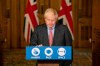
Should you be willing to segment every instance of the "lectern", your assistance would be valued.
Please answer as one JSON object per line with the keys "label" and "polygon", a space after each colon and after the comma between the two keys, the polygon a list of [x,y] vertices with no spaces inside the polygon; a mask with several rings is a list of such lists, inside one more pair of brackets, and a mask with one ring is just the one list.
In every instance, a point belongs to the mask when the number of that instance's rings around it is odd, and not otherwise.
{"label": "lectern", "polygon": [[70,46],[50,46],[52,47],[48,46],[44,46],[40,47],[34,46],[27,46],[26,49],[26,59],[29,60],[37,60],[37,66],[59,66],[59,63],[63,60],[72,60],[72,47]]}
{"label": "lectern", "polygon": [[45,63],[39,63],[38,66],[59,66],[59,64],[58,64],[54,63],[56,64],[48,63],[43,64]]}
{"label": "lectern", "polygon": [[50,61],[38,61],[38,62],[37,66],[59,66],[59,62],[57,61],[58,62],[54,61],[56,62],[52,62],[52,60]]}

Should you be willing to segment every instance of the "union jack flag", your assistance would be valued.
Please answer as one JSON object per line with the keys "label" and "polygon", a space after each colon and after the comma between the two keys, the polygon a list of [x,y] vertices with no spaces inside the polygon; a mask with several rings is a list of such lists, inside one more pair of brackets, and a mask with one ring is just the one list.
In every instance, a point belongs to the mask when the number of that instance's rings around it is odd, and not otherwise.
{"label": "union jack flag", "polygon": [[58,17],[59,21],[60,22],[61,22],[65,25],[67,25],[70,32],[72,36],[72,39],[74,39],[73,25],[73,23],[72,19],[73,21],[72,16],[72,9],[71,0],[62,0],[62,2],[59,14],[59,19]]}
{"label": "union jack flag", "polygon": [[37,15],[37,5],[36,0],[28,0],[28,3],[26,9],[25,15],[25,19],[24,24],[25,22],[24,29],[24,35],[26,42],[30,43],[30,39],[33,31],[34,31],[34,29],[38,24],[39,23]]}

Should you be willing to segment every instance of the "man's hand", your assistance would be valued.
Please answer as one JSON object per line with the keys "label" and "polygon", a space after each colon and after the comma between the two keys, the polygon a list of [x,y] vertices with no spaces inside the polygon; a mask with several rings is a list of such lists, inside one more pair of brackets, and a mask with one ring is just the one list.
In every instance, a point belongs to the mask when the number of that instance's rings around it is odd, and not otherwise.
{"label": "man's hand", "polygon": [[40,44],[38,45],[36,45],[40,47],[44,45]]}

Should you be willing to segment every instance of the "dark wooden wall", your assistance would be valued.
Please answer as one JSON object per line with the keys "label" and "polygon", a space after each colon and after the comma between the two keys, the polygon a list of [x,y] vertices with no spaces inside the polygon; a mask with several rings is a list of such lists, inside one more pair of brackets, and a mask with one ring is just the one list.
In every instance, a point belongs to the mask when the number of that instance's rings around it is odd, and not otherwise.
{"label": "dark wooden wall", "polygon": [[0,35],[1,40],[5,41],[3,44],[3,48],[16,48],[25,47],[25,45],[26,45],[24,41],[23,32],[24,18],[24,13],[26,6],[26,1],[24,0],[0,0],[1,4],[0,5],[0,25],[1,29],[0,27],[1,33],[0,32],[1,37]]}
{"label": "dark wooden wall", "polygon": [[87,48],[85,47],[90,48],[92,47],[91,41],[92,35],[92,0],[72,0],[73,11],[74,23],[75,36],[74,47],[80,47]]}
{"label": "dark wooden wall", "polygon": [[92,20],[92,63],[93,61],[92,66],[99,66],[100,62],[100,0],[93,0],[93,7],[92,12],[93,10],[92,15],[93,15]]}

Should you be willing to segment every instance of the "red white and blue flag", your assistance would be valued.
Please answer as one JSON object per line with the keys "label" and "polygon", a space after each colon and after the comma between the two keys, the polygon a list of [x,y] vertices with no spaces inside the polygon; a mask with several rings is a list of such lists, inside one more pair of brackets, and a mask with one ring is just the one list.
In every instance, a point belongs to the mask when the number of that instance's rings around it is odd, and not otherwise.
{"label": "red white and blue flag", "polygon": [[72,13],[72,9],[71,0],[62,0],[62,2],[59,14],[59,19],[58,17],[59,21],[60,22],[61,22],[65,25],[67,25],[71,35],[72,35],[72,39],[74,40],[74,36],[73,27],[73,22]]}
{"label": "red white and blue flag", "polygon": [[32,35],[32,33],[34,30],[34,29],[38,24],[39,23],[37,13],[37,5],[36,0],[28,0],[28,5],[27,3],[26,11],[24,17],[25,17],[24,26],[24,35],[26,42],[30,43],[30,39]]}

